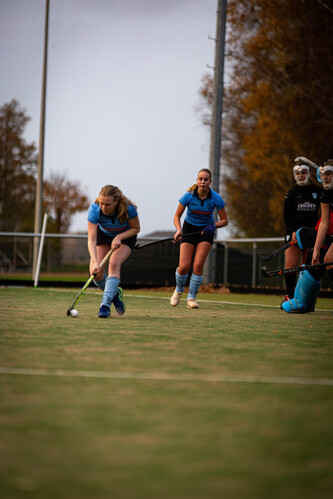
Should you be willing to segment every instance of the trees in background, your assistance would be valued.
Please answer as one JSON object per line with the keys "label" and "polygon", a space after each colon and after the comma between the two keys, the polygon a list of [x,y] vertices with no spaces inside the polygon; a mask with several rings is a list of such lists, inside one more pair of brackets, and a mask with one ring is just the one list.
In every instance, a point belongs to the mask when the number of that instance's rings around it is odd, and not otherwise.
{"label": "trees in background", "polygon": [[[66,233],[69,229],[72,217],[75,213],[87,210],[89,206],[89,202],[87,196],[83,194],[79,183],[70,182],[63,174],[51,173],[48,179],[44,182],[43,203],[45,210],[50,214],[55,233]],[[85,226],[83,230],[87,230]]]}
{"label": "trees in background", "polygon": [[0,107],[0,226],[2,231],[24,231],[33,229],[37,159],[36,148],[34,143],[27,143],[23,136],[26,126],[30,119],[20,107],[16,99]]}
{"label": "trees in background", "polygon": [[[24,138],[25,128],[30,119],[15,99],[0,108],[0,230],[5,231],[33,231],[34,225],[37,165],[37,155],[34,143],[27,143]],[[48,231],[63,233],[68,231],[74,214],[87,209],[89,205],[87,196],[82,193],[80,184],[71,182],[63,175],[54,173],[44,181],[43,198],[43,207],[49,214]]]}
{"label": "trees in background", "polygon": [[[293,184],[292,166],[295,156],[306,156],[318,163],[333,156],[333,136],[332,132],[333,104],[332,83],[333,79],[332,32],[333,11],[324,1],[290,0],[277,0],[273,2],[266,0],[229,0],[227,16],[228,25],[226,49],[226,69],[222,134],[222,193],[228,203],[228,214],[238,232],[248,236],[274,236],[283,234],[284,228],[282,209],[285,193]],[[203,122],[209,123],[209,112],[212,95],[212,77],[205,75],[200,91]]]}

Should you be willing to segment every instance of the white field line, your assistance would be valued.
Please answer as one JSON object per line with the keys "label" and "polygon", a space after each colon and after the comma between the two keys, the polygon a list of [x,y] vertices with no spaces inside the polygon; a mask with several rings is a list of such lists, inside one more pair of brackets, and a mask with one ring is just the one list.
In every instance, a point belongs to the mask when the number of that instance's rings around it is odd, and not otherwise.
{"label": "white field line", "polygon": [[[209,300],[205,300],[197,299],[198,302],[215,304],[232,305],[255,307],[272,308],[280,308],[280,305],[274,305],[254,303],[246,303],[229,301]],[[171,297],[158,297],[142,295],[136,295],[124,293],[125,297],[145,299],[154,300],[165,300],[169,301]],[[75,298],[75,295],[73,289],[69,289],[63,288],[62,289],[56,288],[40,288],[43,289],[47,289],[51,290],[55,292],[65,292],[72,293]],[[101,292],[97,290],[85,290],[91,294],[96,294],[101,295]],[[332,312],[332,310],[328,309],[317,309],[316,312]],[[181,299],[184,303],[187,299]],[[24,286],[16,286],[19,288]]]}
{"label": "white field line", "polygon": [[329,386],[333,386],[333,379],[325,378],[282,377],[276,376],[257,376],[203,375],[177,375],[162,373],[137,373],[94,371],[85,371],[81,370],[75,371],[70,371],[58,369],[54,370],[17,368],[0,367],[0,375],[42,376],[51,377],[67,377],[90,378],[108,379],[141,380],[154,381],[195,382],[222,383],[252,383],[293,385]]}
{"label": "white field line", "polygon": [[[228,305],[253,306],[257,307],[280,308],[280,305],[274,305],[254,303],[247,303],[228,301],[211,300],[207,300],[197,299],[198,302],[204,303],[219,304]],[[161,297],[141,295],[137,295],[129,294],[124,292],[124,297],[145,299],[154,300],[165,300],[169,301],[171,297]],[[69,292],[73,293],[73,289],[46,288],[54,291]],[[97,294],[101,295],[101,292],[97,290],[86,290],[91,294]],[[316,312],[331,312],[331,310],[327,309],[317,309]],[[181,299],[181,301],[186,301],[186,299]]]}
{"label": "white field line", "polygon": [[[231,305],[235,305],[257,307],[280,308],[280,305],[261,304],[257,303],[247,303],[228,301],[211,300],[207,300],[197,299],[198,302],[205,303],[218,304]],[[141,295],[133,295],[125,293],[124,294],[125,297],[137,298],[154,299],[170,300],[170,297],[153,297]],[[330,312],[333,310],[327,309],[317,309],[316,312]],[[181,299],[181,301],[186,301],[186,299]]]}
{"label": "white field line", "polygon": [[[274,308],[278,308],[281,306],[277,305],[273,305],[248,303],[235,302],[229,301],[207,300],[197,299],[197,302],[205,303],[218,304],[236,305],[253,306],[265,307]],[[170,297],[150,297],[142,295],[136,295],[126,294],[126,296],[133,298],[140,298],[159,299],[166,300],[170,301]],[[186,299],[181,299],[181,301],[186,301]]]}
{"label": "white field line", "polygon": [[[247,303],[228,301],[211,300],[207,300],[197,299],[198,302],[203,303],[219,304],[230,305],[251,306],[267,308],[280,308],[280,305],[261,304],[257,303]],[[143,295],[135,295],[124,293],[125,297],[157,300],[165,300],[170,301],[170,297],[154,297]],[[316,312],[331,312],[331,310],[327,309],[317,309]],[[186,299],[181,299],[181,301],[186,301]],[[98,291],[95,292],[98,293]]]}

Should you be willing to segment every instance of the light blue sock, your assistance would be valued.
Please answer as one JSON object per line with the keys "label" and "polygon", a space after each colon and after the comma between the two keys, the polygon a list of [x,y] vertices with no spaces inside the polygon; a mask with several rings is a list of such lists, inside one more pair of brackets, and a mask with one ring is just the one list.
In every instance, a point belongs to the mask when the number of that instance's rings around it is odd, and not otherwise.
{"label": "light blue sock", "polygon": [[187,279],[188,274],[184,275],[182,275],[178,273],[178,269],[177,268],[175,273],[176,281],[176,288],[177,292],[182,292],[184,291],[184,287]]}
{"label": "light blue sock", "polygon": [[107,277],[105,283],[105,287],[102,300],[101,305],[105,305],[110,308],[113,299],[117,292],[118,286],[120,282],[118,278],[110,276],[111,277]]}
{"label": "light blue sock", "polygon": [[96,286],[103,291],[104,291],[105,287],[105,282],[107,278],[107,274],[104,274],[104,276],[102,280],[98,281],[97,281],[94,279],[93,281]]}
{"label": "light blue sock", "polygon": [[198,291],[203,280],[203,275],[198,276],[193,273],[192,274],[190,279],[189,290],[189,291],[187,299],[192,298],[194,298],[195,300]]}

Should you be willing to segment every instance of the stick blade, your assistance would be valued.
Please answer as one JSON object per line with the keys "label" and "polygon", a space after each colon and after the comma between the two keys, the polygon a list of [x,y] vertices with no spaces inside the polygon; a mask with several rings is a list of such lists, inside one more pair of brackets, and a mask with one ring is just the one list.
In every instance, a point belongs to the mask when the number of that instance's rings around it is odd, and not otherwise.
{"label": "stick blade", "polygon": [[71,315],[72,306],[71,308],[70,306],[67,310],[66,315],[69,316]]}
{"label": "stick blade", "polygon": [[266,262],[271,260],[272,258],[270,254],[269,255],[261,254],[260,257],[262,261]]}

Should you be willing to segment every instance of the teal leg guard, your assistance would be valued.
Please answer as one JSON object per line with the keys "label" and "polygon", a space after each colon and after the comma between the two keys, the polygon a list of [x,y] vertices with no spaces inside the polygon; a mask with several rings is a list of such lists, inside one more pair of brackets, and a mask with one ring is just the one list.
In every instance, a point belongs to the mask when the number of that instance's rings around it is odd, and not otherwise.
{"label": "teal leg guard", "polygon": [[299,272],[300,274],[294,294],[294,298],[282,303],[282,309],[288,313],[294,312],[303,313],[314,312],[316,300],[320,290],[320,281],[317,281],[307,270]]}
{"label": "teal leg guard", "polygon": [[112,277],[106,277],[105,287],[102,300],[101,305],[104,305],[110,308],[112,302],[115,295],[116,295],[120,281],[118,278]]}
{"label": "teal leg guard", "polygon": [[184,275],[179,274],[177,269],[175,273],[176,281],[176,291],[181,293],[184,291],[184,287],[188,276],[188,274]]}
{"label": "teal leg guard", "polygon": [[105,287],[105,283],[107,276],[108,275],[104,274],[104,278],[102,280],[98,281],[97,281],[94,279],[93,281],[96,286],[103,291],[104,291]]}
{"label": "teal leg guard", "polygon": [[195,300],[198,291],[203,280],[203,275],[199,276],[192,273],[189,286],[189,291],[188,295],[187,300],[190,298],[194,298]]}

